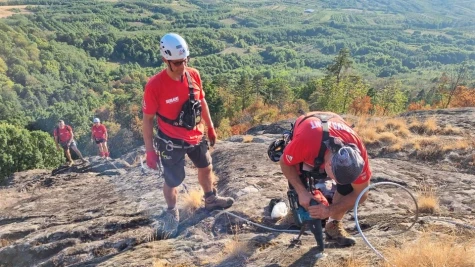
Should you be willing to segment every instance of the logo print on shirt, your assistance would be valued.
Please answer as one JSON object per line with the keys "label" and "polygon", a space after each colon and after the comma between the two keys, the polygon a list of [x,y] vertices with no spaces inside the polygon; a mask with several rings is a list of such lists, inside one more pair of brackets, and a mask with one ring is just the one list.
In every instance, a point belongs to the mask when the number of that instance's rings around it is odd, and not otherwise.
{"label": "logo print on shirt", "polygon": [[313,129],[320,128],[321,126],[321,122],[319,122],[312,120],[311,122],[310,120],[311,129]]}
{"label": "logo print on shirt", "polygon": [[175,102],[178,102],[179,101],[179,97],[178,96],[170,99],[167,99],[166,102],[167,104],[171,104]]}
{"label": "logo print on shirt", "polygon": [[144,98],[143,101],[143,109],[146,109],[146,103]]}
{"label": "logo print on shirt", "polygon": [[292,161],[293,157],[294,156],[288,155],[286,155],[287,160],[290,162]]}

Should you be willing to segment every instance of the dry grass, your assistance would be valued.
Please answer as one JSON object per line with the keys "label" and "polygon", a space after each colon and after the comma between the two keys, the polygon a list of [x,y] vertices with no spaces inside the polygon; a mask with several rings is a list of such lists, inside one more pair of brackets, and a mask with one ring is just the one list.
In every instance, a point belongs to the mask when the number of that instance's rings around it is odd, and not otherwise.
{"label": "dry grass", "polygon": [[459,135],[463,134],[463,130],[459,128],[453,126],[449,124],[444,127],[445,128],[440,129],[439,133],[443,135]]}
{"label": "dry grass", "polygon": [[403,151],[405,147],[403,143],[402,142],[399,142],[395,143],[388,147],[387,150],[389,152],[396,152]]}
{"label": "dry grass", "polygon": [[[428,118],[427,120],[421,122],[416,118],[411,119],[409,125],[404,118],[395,118],[387,117],[383,118],[373,117],[359,117],[355,125],[355,130],[367,146],[372,146],[379,147],[385,152],[391,153],[398,152],[406,152],[410,153],[415,152],[413,155],[422,160],[438,160],[448,153],[455,150],[469,150],[475,148],[475,142],[473,137],[464,135],[463,129],[457,128],[450,125],[443,127],[437,125],[437,121],[435,117]],[[452,135],[449,137],[443,137],[438,135]]]}
{"label": "dry grass", "polygon": [[195,189],[190,191],[186,194],[183,195],[183,215],[187,218],[193,215],[195,211],[203,205],[203,197],[204,193],[203,192],[200,187],[200,189]]}
{"label": "dry grass", "polygon": [[224,248],[223,251],[224,254],[227,259],[234,258],[243,258],[247,256],[250,250],[247,242],[242,241],[237,238],[237,234],[233,239],[226,243]]}
{"label": "dry grass", "polygon": [[442,149],[445,153],[446,152],[453,150],[465,150],[471,148],[471,145],[470,140],[462,139],[457,140],[448,142],[442,144]]}
{"label": "dry grass", "polygon": [[195,266],[194,264],[190,263],[170,263],[167,261],[163,259],[159,259],[155,261],[154,262],[152,266],[153,267],[190,267]]}
{"label": "dry grass", "polygon": [[326,261],[321,265],[324,267],[368,267],[372,266],[368,260],[366,256],[366,258],[361,256],[357,257],[353,254],[350,257],[342,260],[337,261],[333,260],[328,262]]}
{"label": "dry grass", "polygon": [[419,134],[423,134],[430,135],[434,134],[438,132],[438,127],[436,118],[432,117],[423,122],[421,122],[417,119],[415,119],[410,123],[409,128],[412,132]]}
{"label": "dry grass", "polygon": [[390,247],[385,249],[384,254],[388,261],[390,261],[383,266],[412,267],[471,267],[475,266],[475,240],[470,240],[466,242],[462,242],[455,237],[451,236],[443,236],[445,237],[431,235],[430,233],[426,233],[414,242],[406,242],[402,247]]}
{"label": "dry grass", "polygon": [[416,154],[418,158],[426,160],[434,160],[439,158],[443,155],[444,151],[442,147],[442,143],[440,139],[434,136],[430,136],[432,137],[417,137],[412,140],[413,145],[415,150],[416,150]]}
{"label": "dry grass", "polygon": [[432,214],[438,211],[439,209],[439,200],[436,193],[435,189],[429,186],[424,185],[419,192],[418,197],[417,199],[418,203],[419,212]]}
{"label": "dry grass", "polygon": [[13,242],[7,239],[0,239],[0,248],[8,246],[13,243]]}
{"label": "dry grass", "polygon": [[244,136],[243,137],[243,141],[241,142],[246,143],[251,143],[253,140],[253,136],[251,135],[246,135]]}
{"label": "dry grass", "polygon": [[382,143],[386,145],[391,145],[395,144],[402,143],[403,139],[409,136],[410,133],[404,120],[397,118],[389,118],[384,120],[373,118],[361,118],[356,125],[355,129],[358,134],[366,144],[375,144]]}
{"label": "dry grass", "polygon": [[382,142],[390,144],[394,144],[398,142],[399,142],[400,139],[393,133],[391,132],[384,132],[378,135],[377,140]]}

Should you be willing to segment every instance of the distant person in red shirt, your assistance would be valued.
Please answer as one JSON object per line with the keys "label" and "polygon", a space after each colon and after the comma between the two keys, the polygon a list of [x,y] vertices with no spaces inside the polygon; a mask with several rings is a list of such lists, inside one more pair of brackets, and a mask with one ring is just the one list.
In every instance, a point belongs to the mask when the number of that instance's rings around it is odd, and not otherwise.
{"label": "distant person in red shirt", "polygon": [[71,126],[65,124],[63,120],[59,120],[58,125],[55,129],[53,133],[57,149],[60,150],[60,144],[68,161],[67,164],[70,166],[72,166],[74,162],[72,159],[69,148],[73,149],[77,155],[82,161],[82,163],[86,163],[87,161],[82,155],[78,149],[76,143],[74,139],[74,134]]}
{"label": "distant person in red shirt", "polygon": [[91,129],[91,139],[98,145],[100,158],[101,157],[105,158],[109,157],[109,153],[107,145],[108,135],[105,125],[101,124],[100,119],[98,118],[94,118],[93,122],[94,124]]}
{"label": "distant person in red shirt", "polygon": [[[361,139],[357,134],[339,115],[329,112],[313,112],[300,116],[295,122],[291,141],[286,145],[280,158],[280,165],[283,173],[298,196],[298,203],[308,211],[311,217],[317,219],[329,219],[325,227],[325,231],[327,239],[334,239],[339,245],[350,246],[355,244],[355,239],[346,232],[341,221],[347,211],[353,207],[358,196],[370,184],[371,172],[366,149]],[[316,197],[309,193],[299,174],[299,169],[306,168],[330,178],[336,182],[336,191],[329,206],[323,205],[309,205],[311,199]],[[361,202],[366,201],[367,193],[362,197]],[[325,157],[320,161],[320,154]]]}
{"label": "distant person in red shirt", "polygon": [[[205,208],[209,210],[220,208],[229,208],[234,202],[233,198],[217,196],[217,189],[213,187],[211,158],[208,149],[208,143],[204,136],[204,122],[207,126],[207,136],[212,147],[216,140],[216,134],[205,97],[199,73],[196,69],[188,67],[189,53],[188,45],[182,37],[172,32],[161,37],[160,50],[163,62],[168,66],[149,80],[145,87],[143,102],[143,135],[147,157],[146,162],[150,168],[157,169],[159,158],[156,152],[158,149],[164,171],[163,175],[165,180],[163,191],[168,208],[164,215],[164,224],[162,229],[157,229],[157,234],[164,238],[176,236],[179,219],[179,213],[176,206],[177,200],[177,188],[183,181],[185,177],[185,153],[198,169],[198,180],[205,194]],[[158,134],[154,141],[153,130],[155,116],[157,116]]]}

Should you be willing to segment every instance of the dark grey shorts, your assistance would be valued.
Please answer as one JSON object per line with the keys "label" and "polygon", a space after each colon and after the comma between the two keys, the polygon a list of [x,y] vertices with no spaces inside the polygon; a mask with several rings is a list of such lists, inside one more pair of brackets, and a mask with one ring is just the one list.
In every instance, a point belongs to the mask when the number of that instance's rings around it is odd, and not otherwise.
{"label": "dark grey shorts", "polygon": [[72,140],[70,145],[68,145],[69,141],[64,143],[60,143],[60,144],[63,149],[64,150],[68,150],[70,148],[75,148],[77,146],[75,140]]}
{"label": "dark grey shorts", "polygon": [[184,146],[184,148],[171,147],[163,140],[155,138],[155,142],[158,148],[161,161],[164,169],[163,174],[166,184],[171,187],[177,187],[182,183],[185,177],[185,154],[187,154],[190,159],[197,168],[203,168],[208,167],[211,163],[211,157],[208,151],[208,143],[205,138],[198,144],[192,147],[187,143],[177,139],[170,138],[159,132],[160,137],[171,141],[176,146]]}

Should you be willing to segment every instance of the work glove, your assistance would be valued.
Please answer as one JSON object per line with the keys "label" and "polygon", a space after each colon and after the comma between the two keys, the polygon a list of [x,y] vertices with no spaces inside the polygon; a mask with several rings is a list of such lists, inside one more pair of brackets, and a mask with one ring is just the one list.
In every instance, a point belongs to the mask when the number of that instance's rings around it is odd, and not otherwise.
{"label": "work glove", "polygon": [[146,151],[146,162],[148,167],[152,169],[158,169],[158,167],[157,167],[160,161],[158,156],[154,150],[150,151]]}
{"label": "work glove", "polygon": [[314,199],[315,199],[320,203],[326,206],[329,206],[329,203],[327,199],[320,190],[315,190],[313,194]]}
{"label": "work glove", "polygon": [[213,147],[215,143],[217,136],[217,135],[214,128],[209,127],[208,130],[207,135],[210,143],[210,147],[211,146]]}

